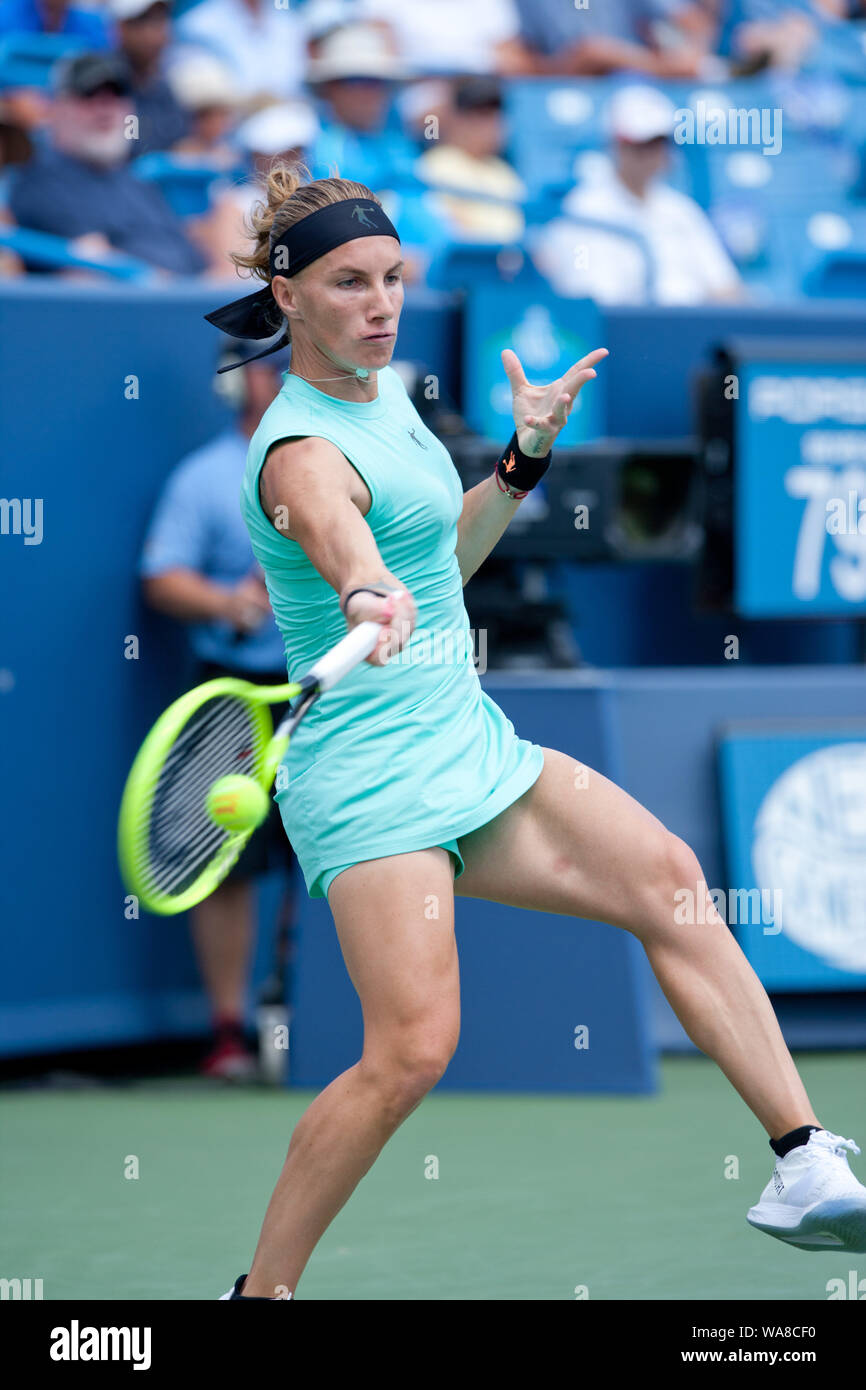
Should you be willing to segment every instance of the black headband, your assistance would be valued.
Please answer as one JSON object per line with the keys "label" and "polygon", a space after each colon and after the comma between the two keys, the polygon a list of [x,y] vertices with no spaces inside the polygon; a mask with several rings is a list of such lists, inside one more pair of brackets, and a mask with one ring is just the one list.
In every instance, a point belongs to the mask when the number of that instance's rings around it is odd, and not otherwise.
{"label": "black headband", "polygon": [[[292,224],[271,246],[269,260],[270,274],[292,277],[314,261],[344,243],[361,237],[388,235],[400,241],[397,231],[379,204],[371,199],[351,198],[321,208]],[[205,315],[205,319],[231,336],[257,340],[271,337],[279,330],[283,317],[269,284],[264,288]],[[250,358],[219,368],[220,373],[278,351],[289,342],[286,329],[275,344]]]}

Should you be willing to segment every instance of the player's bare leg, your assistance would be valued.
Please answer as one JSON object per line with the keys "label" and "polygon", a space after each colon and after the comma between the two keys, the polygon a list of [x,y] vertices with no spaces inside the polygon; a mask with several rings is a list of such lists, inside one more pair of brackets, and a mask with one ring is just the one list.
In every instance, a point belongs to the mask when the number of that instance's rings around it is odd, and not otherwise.
{"label": "player's bare leg", "polygon": [[442,1076],[456,1047],[459,1033],[459,978],[453,914],[453,861],[445,849],[435,848],[371,861],[347,869],[331,884],[329,899],[346,965],[361,1002],[364,1021],[363,1054],[357,1063],[335,1079],[309,1106],[294,1129],[285,1163],[268,1206],[251,1270],[243,1287],[244,1296],[273,1298],[292,1293],[315,1245],[393,1133]]}
{"label": "player's bare leg", "polygon": [[707,894],[705,912],[696,912],[697,925],[681,925],[675,919],[675,892],[707,885],[694,852],[639,803],[607,778],[559,751],[545,748],[545,765],[534,786],[491,822],[459,840],[466,868],[454,887],[456,894],[554,913],[608,922],[632,932],[642,943],[657,979],[691,1041],[717,1063],[773,1139],[806,1124],[819,1125],[764,988]]}

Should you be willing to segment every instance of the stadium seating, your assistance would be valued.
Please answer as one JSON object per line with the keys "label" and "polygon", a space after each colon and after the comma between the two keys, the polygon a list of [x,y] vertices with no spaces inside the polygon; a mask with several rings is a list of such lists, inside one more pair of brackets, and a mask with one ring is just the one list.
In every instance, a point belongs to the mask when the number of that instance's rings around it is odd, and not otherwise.
{"label": "stadium seating", "polygon": [[173,211],[181,218],[200,216],[208,212],[215,187],[247,176],[248,171],[243,164],[229,170],[208,163],[194,162],[187,158],[164,151],[155,151],[144,155],[131,164],[131,172],[139,179],[157,184]]}
{"label": "stadium seating", "polygon": [[86,49],[87,45],[79,36],[20,33],[0,37],[0,88],[44,88],[49,85],[52,69],[58,60],[71,54]]}
{"label": "stadium seating", "polygon": [[518,242],[508,246],[472,242],[457,242],[444,245],[432,258],[425,275],[427,285],[434,290],[466,290],[480,283],[502,281],[539,285],[545,283]]}
{"label": "stadium seating", "polygon": [[82,254],[74,249],[72,242],[50,234],[25,228],[11,227],[0,224],[0,244],[17,254],[26,265],[41,270],[68,270],[79,269],[99,272],[111,278],[136,283],[151,283],[157,278],[152,268],[138,259],[116,252],[100,255]]}
{"label": "stadium seating", "polygon": [[771,214],[768,224],[774,263],[778,269],[784,292],[789,296],[863,298],[863,276],[858,266],[866,251],[866,209],[844,201],[819,202],[816,198],[811,208]]}

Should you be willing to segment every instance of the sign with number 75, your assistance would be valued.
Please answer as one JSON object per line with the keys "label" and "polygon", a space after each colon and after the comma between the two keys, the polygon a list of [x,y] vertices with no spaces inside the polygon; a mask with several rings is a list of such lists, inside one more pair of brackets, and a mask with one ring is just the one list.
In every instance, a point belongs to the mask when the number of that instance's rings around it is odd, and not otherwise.
{"label": "sign with number 75", "polygon": [[785,490],[789,496],[804,501],[795,550],[792,579],[792,591],[795,597],[807,602],[816,598],[820,592],[825,560],[830,584],[838,596],[854,604],[866,601],[866,469],[838,469],[802,464],[788,469],[784,477]]}

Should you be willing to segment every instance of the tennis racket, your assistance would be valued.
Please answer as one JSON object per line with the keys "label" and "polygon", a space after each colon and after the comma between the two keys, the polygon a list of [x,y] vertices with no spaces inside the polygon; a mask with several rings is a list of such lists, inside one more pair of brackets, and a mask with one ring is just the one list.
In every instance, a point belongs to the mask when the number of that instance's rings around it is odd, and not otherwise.
{"label": "tennis racket", "polygon": [[[375,649],[383,628],[378,622],[367,621],[357,625],[297,682],[263,688],[240,678],[223,677],[204,683],[178,699],[162,714],[145,739],[131,767],[121,801],[118,828],[118,859],[125,886],[147,910],[164,916],[183,912],[208,897],[226,877],[262,818],[255,819],[256,807],[267,809],[272,784],[296,727],[318,699]],[[227,777],[250,779],[254,786],[240,783],[241,799],[253,809],[248,822],[235,829],[214,818],[214,788]],[[298,699],[275,732],[268,705]],[[230,797],[215,812],[233,811]]]}

